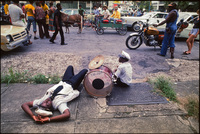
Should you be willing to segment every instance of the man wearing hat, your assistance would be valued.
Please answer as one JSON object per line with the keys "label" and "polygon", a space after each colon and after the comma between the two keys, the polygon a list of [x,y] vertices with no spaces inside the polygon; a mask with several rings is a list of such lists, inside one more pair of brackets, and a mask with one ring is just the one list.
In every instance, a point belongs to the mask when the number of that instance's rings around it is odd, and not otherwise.
{"label": "man wearing hat", "polygon": [[165,56],[167,52],[168,46],[170,46],[171,58],[172,60],[174,57],[174,53],[175,43],[174,45],[175,40],[175,36],[177,28],[177,27],[176,23],[179,16],[178,12],[176,8],[176,3],[172,3],[168,5],[168,10],[169,14],[167,15],[165,20],[158,24],[154,24],[152,25],[156,27],[162,25],[166,23],[166,28],[163,41],[162,44],[161,52],[157,54],[160,56]]}
{"label": "man wearing hat", "polygon": [[114,74],[114,79],[116,79],[116,82],[118,86],[124,86],[122,87],[126,86],[130,85],[130,84],[132,81],[132,67],[130,63],[128,61],[130,60],[130,56],[127,52],[123,51],[122,52],[119,56],[119,62],[121,63],[116,70]]}
{"label": "man wearing hat", "polygon": [[102,16],[103,14],[103,19],[108,19],[109,15],[110,17],[110,13],[107,9],[107,6],[105,4],[103,7],[103,11]]}

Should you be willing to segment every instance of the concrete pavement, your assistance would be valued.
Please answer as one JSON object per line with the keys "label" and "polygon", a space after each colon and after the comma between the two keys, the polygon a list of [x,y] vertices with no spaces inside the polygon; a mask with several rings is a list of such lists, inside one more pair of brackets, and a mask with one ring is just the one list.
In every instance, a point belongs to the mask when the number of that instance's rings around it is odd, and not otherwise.
{"label": "concrete pavement", "polygon": [[[1,133],[190,133],[199,132],[198,128],[198,124],[190,119],[190,121],[184,118],[187,113],[179,108],[179,107],[176,103],[172,102],[165,104],[144,105],[124,106],[107,106],[105,98],[99,98],[95,99],[87,94],[83,87],[83,89],[80,96],[74,100],[68,103],[70,110],[71,116],[69,120],[64,122],[54,122],[43,124],[37,124],[25,114],[21,108],[21,104],[28,101],[32,101],[34,99],[42,96],[46,91],[49,88],[54,85],[48,84],[9,84],[8,86],[5,84],[1,84]],[[199,89],[198,81],[193,81],[189,82],[176,83],[183,86],[175,86],[175,91],[180,92],[187,91],[191,89],[195,90],[194,92]],[[55,111],[54,116],[60,113]],[[185,89],[181,88],[185,85]],[[189,83],[191,86],[187,86]],[[191,87],[193,84],[193,88]]]}

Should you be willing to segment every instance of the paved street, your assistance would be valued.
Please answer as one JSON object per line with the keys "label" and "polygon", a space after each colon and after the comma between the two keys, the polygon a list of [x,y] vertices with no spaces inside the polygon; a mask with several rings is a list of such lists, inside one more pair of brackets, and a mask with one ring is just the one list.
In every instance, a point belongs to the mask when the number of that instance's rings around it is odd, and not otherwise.
{"label": "paved street", "polygon": [[[23,111],[20,106],[23,102],[32,100],[44,94],[46,90],[53,85],[47,84],[24,84],[11,84],[7,86],[6,84],[1,84],[1,132],[4,133],[192,133],[199,132],[198,126],[199,124],[188,119],[185,119],[186,111],[180,108],[178,104],[173,102],[165,104],[144,105],[124,106],[107,106],[105,97],[96,99],[89,96],[85,91],[83,87],[80,97],[69,103],[71,116],[68,122],[49,123],[42,125],[34,123]],[[191,54],[186,56],[182,55],[183,51],[187,50],[187,46],[184,40],[176,40],[175,59],[171,60],[169,52],[166,57],[160,57],[156,55],[160,50],[160,48],[147,47],[144,44],[136,50],[129,50],[125,45],[125,40],[131,32],[130,30],[124,37],[120,35],[114,30],[105,30],[103,35],[97,35],[96,32],[83,30],[83,34],[77,34],[78,28],[70,28],[70,34],[65,34],[65,42],[69,44],[61,47],[60,42],[60,37],[59,33],[55,40],[56,44],[49,43],[49,39],[30,40],[34,43],[27,47],[23,46],[11,52],[1,53],[2,63],[8,65],[1,65],[1,72],[6,71],[6,67],[13,65],[13,68],[24,69],[30,68],[30,71],[37,72],[38,69],[41,73],[49,73],[44,71],[50,70],[51,73],[55,73],[59,69],[58,73],[62,74],[68,64],[74,64],[78,69],[87,68],[89,61],[100,54],[106,57],[105,64],[112,69],[114,69],[119,54],[124,50],[130,54],[131,58],[130,62],[133,67],[133,79],[143,79],[151,74],[164,73],[174,77],[176,82],[175,91],[182,97],[183,97],[192,92],[198,95],[199,87],[198,70],[192,71],[186,75],[184,71],[179,69],[179,67],[187,66],[186,62],[192,64],[198,62],[199,58],[199,42],[196,40]],[[176,76],[175,72],[183,74],[184,75]],[[59,114],[56,111],[54,115]],[[66,57],[70,55],[71,57]],[[21,66],[25,65],[29,66]]]}

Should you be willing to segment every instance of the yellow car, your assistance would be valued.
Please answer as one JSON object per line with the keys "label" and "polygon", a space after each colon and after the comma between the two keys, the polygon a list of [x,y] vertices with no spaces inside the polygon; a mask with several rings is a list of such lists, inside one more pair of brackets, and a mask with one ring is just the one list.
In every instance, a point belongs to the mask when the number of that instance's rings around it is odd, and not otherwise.
{"label": "yellow car", "polygon": [[31,36],[26,28],[27,27],[23,27],[15,26],[5,22],[1,23],[1,50],[6,51],[10,51],[22,45],[26,45],[30,42],[27,42],[30,40]]}

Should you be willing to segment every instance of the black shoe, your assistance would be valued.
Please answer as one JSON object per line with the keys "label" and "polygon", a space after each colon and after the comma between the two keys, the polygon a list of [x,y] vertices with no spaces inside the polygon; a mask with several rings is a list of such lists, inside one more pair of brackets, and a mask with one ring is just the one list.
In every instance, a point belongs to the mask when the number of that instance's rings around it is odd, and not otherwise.
{"label": "black shoe", "polygon": [[61,43],[61,45],[69,45],[66,43]]}
{"label": "black shoe", "polygon": [[40,38],[34,37],[34,41],[35,40]]}
{"label": "black shoe", "polygon": [[165,55],[162,55],[159,53],[156,54],[163,57],[165,57]]}
{"label": "black shoe", "polygon": [[48,40],[52,43],[56,43],[54,41],[50,40]]}

